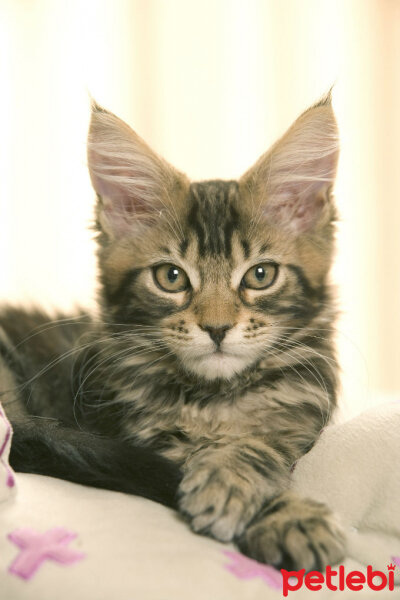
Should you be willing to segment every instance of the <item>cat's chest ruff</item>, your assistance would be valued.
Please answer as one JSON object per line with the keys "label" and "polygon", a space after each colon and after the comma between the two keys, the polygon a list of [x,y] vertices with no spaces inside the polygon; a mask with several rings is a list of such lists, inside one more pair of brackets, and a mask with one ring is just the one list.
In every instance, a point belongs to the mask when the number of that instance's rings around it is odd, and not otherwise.
{"label": "cat's chest ruff", "polygon": [[215,399],[215,401],[203,406],[196,404],[189,404],[182,407],[178,419],[179,424],[183,431],[187,431],[190,436],[197,438],[213,438],[221,436],[235,436],[261,428],[265,410],[266,394],[261,392],[255,393],[245,393],[236,397],[233,401]]}
{"label": "cat's chest ruff", "polygon": [[169,394],[155,393],[154,389],[139,388],[135,392],[135,397],[132,401],[131,408],[131,419],[124,425],[131,433],[143,440],[153,440],[159,436],[165,436],[171,433],[171,439],[176,434],[180,439],[184,438],[191,442],[228,436],[236,436],[245,433],[258,431],[262,432],[268,407],[268,395],[266,390],[251,392],[236,393],[231,396],[212,396],[201,394],[200,390],[182,390],[173,397]]}

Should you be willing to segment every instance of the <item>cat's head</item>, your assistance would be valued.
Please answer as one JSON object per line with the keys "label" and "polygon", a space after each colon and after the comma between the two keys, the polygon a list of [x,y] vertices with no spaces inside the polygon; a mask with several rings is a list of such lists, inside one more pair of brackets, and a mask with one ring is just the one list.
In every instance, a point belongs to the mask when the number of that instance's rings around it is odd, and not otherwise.
{"label": "cat's head", "polygon": [[88,147],[89,166],[92,182],[98,196],[97,225],[99,232],[99,259],[104,315],[108,321],[128,325],[133,334],[151,339],[154,350],[173,356],[180,368],[194,375],[210,380],[231,378],[263,360],[272,361],[285,354],[288,340],[299,340],[317,327],[329,327],[333,318],[327,290],[327,277],[332,257],[335,211],[331,196],[338,155],[337,128],[330,100],[328,96],[300,116],[284,136],[237,181],[215,181],[193,182],[153,152],[141,138],[113,114],[93,105]]}

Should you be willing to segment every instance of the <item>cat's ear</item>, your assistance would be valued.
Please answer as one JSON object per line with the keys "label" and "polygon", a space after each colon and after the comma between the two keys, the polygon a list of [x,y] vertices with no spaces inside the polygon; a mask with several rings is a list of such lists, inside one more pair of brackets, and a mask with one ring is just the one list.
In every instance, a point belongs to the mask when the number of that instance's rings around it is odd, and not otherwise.
{"label": "cat's ear", "polygon": [[318,226],[325,223],[335,214],[330,201],[330,193],[335,177],[338,158],[338,132],[329,94],[302,114],[285,134],[241,179],[241,184],[250,192],[254,208],[261,210],[269,221],[298,235],[309,232]]}
{"label": "cat's ear", "polygon": [[92,184],[98,196],[98,226],[111,237],[118,237],[136,231],[153,223],[157,220],[164,209],[168,209],[174,187],[183,176],[160,157],[124,122],[111,113],[105,110],[93,102],[88,141],[88,164]]}

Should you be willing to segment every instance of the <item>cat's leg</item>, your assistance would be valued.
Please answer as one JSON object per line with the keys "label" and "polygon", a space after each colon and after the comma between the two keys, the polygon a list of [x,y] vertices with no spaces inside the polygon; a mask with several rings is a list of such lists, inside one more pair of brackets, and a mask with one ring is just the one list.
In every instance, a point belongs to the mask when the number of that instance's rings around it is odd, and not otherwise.
{"label": "cat's leg", "polygon": [[302,498],[287,490],[267,503],[248,526],[243,534],[235,540],[239,548],[242,552],[255,560],[291,570],[323,570],[325,566],[336,564],[345,556],[346,540],[343,530],[337,518],[325,505],[307,498]]}
{"label": "cat's leg", "polygon": [[285,468],[285,461],[282,455],[259,439],[245,437],[240,440],[226,440],[208,444],[198,449],[189,456],[183,467],[183,479],[180,486],[180,510],[185,515],[194,531],[211,536],[225,542],[231,541],[244,532],[246,526],[262,508],[268,498],[272,498],[289,485],[289,468]]}
{"label": "cat's leg", "polygon": [[252,558],[275,565],[309,569],[337,562],[343,557],[345,549],[345,539],[339,524],[327,507],[311,500],[300,498],[288,491],[290,471],[282,454],[261,439],[253,438],[230,441],[230,443],[215,443],[199,449],[190,456],[183,468],[184,476],[180,486],[180,510],[186,517],[195,532],[209,535],[221,541],[236,541],[241,549]]}

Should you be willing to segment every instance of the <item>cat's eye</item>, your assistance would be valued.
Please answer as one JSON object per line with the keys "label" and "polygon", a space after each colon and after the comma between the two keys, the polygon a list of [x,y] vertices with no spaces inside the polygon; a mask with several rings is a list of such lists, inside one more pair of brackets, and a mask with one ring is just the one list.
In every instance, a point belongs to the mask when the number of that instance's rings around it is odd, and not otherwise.
{"label": "cat's eye", "polygon": [[278,272],[278,266],[274,263],[263,263],[251,267],[245,274],[240,285],[247,288],[259,290],[265,289],[271,286],[275,282]]}
{"label": "cat's eye", "polygon": [[189,280],[184,270],[172,264],[167,263],[154,267],[153,272],[155,281],[162,290],[173,293],[183,291],[189,288]]}

